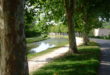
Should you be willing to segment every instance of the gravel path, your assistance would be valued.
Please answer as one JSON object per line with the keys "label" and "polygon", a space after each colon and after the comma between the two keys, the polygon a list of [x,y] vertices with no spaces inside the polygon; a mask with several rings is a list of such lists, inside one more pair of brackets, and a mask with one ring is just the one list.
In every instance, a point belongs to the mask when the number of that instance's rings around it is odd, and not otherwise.
{"label": "gravel path", "polygon": [[[53,51],[54,52],[50,52],[41,56],[36,57],[32,59],[28,60],[29,68],[29,72],[32,72],[40,68],[46,64],[54,58],[59,56],[67,52],[68,50],[68,45],[67,45],[63,47]],[[77,37],[76,39],[77,41],[77,45],[83,44],[82,43],[82,38]]]}
{"label": "gravel path", "polygon": [[101,61],[99,69],[99,75],[110,75],[110,40],[106,40],[98,39],[91,39],[93,40],[100,44],[101,48]]}

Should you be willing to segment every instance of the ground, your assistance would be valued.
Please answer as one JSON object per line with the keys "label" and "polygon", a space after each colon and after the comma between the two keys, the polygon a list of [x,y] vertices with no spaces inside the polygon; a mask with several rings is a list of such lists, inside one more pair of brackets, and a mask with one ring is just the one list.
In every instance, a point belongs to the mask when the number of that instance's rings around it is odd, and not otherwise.
{"label": "ground", "polygon": [[[63,47],[53,51],[54,52],[50,52],[41,56],[36,57],[32,59],[30,59],[28,60],[29,68],[29,72],[32,72],[38,69],[43,66],[54,58],[59,56],[60,55],[64,54],[65,53],[69,50],[68,47],[68,45],[67,45]],[[82,38],[78,38],[77,36],[76,40],[77,38],[77,45],[83,44],[82,43]]]}
{"label": "ground", "polygon": [[97,42],[97,44],[98,42],[101,48],[101,60],[100,58],[101,61],[99,69],[99,75],[110,75],[110,40],[96,39],[91,39]]}
{"label": "ground", "polygon": [[[99,73],[97,74],[102,75],[110,75],[110,40],[96,39],[90,39],[97,42],[97,44],[98,42],[101,48],[101,58],[100,59],[101,61],[99,69]],[[44,55],[37,57],[33,59],[29,60],[29,71],[32,72],[36,70],[37,69],[38,69],[43,66],[50,61],[55,57],[56,57],[63,54],[68,51],[68,46],[64,46],[64,47],[58,49],[54,51]]]}

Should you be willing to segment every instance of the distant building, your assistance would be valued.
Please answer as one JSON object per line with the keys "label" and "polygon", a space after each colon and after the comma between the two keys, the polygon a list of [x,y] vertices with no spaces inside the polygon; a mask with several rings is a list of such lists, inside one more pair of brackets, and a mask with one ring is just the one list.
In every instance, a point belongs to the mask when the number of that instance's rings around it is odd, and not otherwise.
{"label": "distant building", "polygon": [[94,29],[94,36],[109,36],[110,34],[110,29],[100,28],[96,29]]}

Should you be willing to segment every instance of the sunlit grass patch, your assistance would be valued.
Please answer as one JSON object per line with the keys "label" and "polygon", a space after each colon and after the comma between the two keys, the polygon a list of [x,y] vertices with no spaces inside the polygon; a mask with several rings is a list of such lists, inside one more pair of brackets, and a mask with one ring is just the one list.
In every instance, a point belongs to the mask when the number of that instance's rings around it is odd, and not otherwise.
{"label": "sunlit grass patch", "polygon": [[79,52],[79,54],[71,54],[73,55],[65,54],[65,55],[55,59],[55,60],[52,61],[48,64],[40,69],[33,73],[33,75],[97,75],[97,71],[99,66],[99,64],[100,50],[98,46],[82,46],[78,48]]}

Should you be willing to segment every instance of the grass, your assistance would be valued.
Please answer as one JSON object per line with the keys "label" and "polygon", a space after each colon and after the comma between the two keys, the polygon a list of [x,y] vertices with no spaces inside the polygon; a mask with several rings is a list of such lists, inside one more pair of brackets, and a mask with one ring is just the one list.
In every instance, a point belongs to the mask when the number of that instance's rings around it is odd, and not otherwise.
{"label": "grass", "polygon": [[29,43],[37,42],[40,41],[45,40],[49,37],[44,38],[40,36],[41,37],[36,37],[26,38],[26,42]]}
{"label": "grass", "polygon": [[35,57],[40,56],[47,53],[51,52],[67,44],[68,44],[68,42],[65,42],[57,44],[57,46],[53,48],[50,48],[41,52],[32,54],[28,54],[27,57],[28,55],[28,59],[31,59]]}
{"label": "grass", "polygon": [[103,25],[104,28],[110,29],[110,25]]}
{"label": "grass", "polygon": [[110,40],[110,35],[106,36],[91,36],[92,38],[96,38],[101,39]]}
{"label": "grass", "polygon": [[96,43],[92,43],[92,45],[86,46],[81,46],[78,48],[79,52],[79,54],[66,54],[63,56],[56,58],[55,59],[45,66],[34,72],[32,75],[97,75],[97,73],[99,65],[100,49]]}
{"label": "grass", "polygon": [[[96,42],[92,41],[90,42],[89,42],[87,46],[99,46]],[[83,44],[79,46],[84,46],[84,44]]]}
{"label": "grass", "polygon": [[59,38],[57,37],[62,38],[68,38],[68,35],[50,35],[47,37],[54,37],[52,38],[56,37]]}

